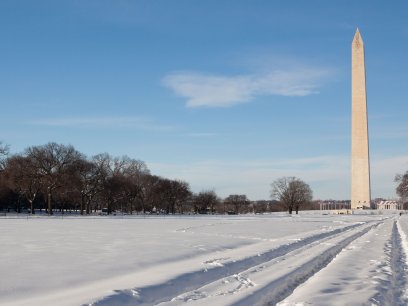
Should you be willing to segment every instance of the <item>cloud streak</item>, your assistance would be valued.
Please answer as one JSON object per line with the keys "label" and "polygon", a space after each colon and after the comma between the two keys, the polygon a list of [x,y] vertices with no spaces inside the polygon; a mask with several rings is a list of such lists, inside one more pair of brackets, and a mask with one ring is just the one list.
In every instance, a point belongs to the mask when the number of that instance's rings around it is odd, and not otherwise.
{"label": "cloud streak", "polygon": [[330,74],[328,70],[312,68],[301,68],[303,69],[281,70],[277,70],[267,73],[263,73],[233,76],[213,75],[205,74],[194,72],[175,72],[168,75],[163,79],[163,84],[174,91],[178,95],[187,99],[186,107],[227,107],[248,102],[252,100],[257,96],[271,95],[284,96],[305,96],[318,93],[318,89],[322,80]]}
{"label": "cloud streak", "polygon": [[100,117],[71,117],[46,119],[36,120],[28,123],[32,125],[54,127],[81,128],[134,128],[143,130],[158,131],[171,131],[176,128],[172,126],[163,125],[155,123],[152,119],[141,117],[107,116],[102,116]]}
{"label": "cloud streak", "polygon": [[187,162],[170,164],[154,163],[149,163],[149,167],[155,173],[168,177],[186,180],[191,183],[193,190],[197,192],[206,189],[211,189],[215,187],[218,194],[223,197],[239,192],[247,194],[252,199],[268,199],[271,187],[270,184],[276,179],[283,176],[294,176],[299,177],[310,184],[315,193],[315,198],[336,198],[343,199],[348,195],[349,187],[348,183],[350,164],[348,158],[344,156],[317,156],[309,158],[302,158],[252,161],[250,160],[215,160],[196,162]]}
{"label": "cloud streak", "polygon": [[[154,173],[168,177],[186,180],[190,183],[195,192],[216,187],[216,192],[223,197],[237,193],[245,193],[251,200],[262,199],[268,199],[270,195],[270,184],[276,179],[283,176],[297,176],[309,184],[313,190],[315,199],[350,199],[350,182],[351,176],[350,165],[350,156],[337,155],[335,156],[318,156],[307,158],[300,158],[252,161],[248,160],[218,160],[195,162],[188,162],[169,164],[152,163],[148,165]],[[374,157],[371,162],[372,198],[380,197],[395,198],[395,186],[394,177],[396,173],[401,173],[408,169],[408,155],[388,157]]]}

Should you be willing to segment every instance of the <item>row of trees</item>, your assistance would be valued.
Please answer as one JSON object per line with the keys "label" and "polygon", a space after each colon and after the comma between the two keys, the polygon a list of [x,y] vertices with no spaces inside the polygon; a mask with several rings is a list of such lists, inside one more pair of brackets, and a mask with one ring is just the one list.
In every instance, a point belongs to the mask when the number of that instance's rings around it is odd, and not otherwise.
{"label": "row of trees", "polygon": [[294,209],[298,212],[300,206],[311,201],[312,193],[308,185],[297,178],[282,178],[274,182],[272,188],[272,197],[280,201],[273,201],[274,207],[271,207],[271,202],[262,201],[252,204],[245,195],[231,195],[221,201],[214,191],[203,191],[196,194],[192,193],[187,182],[179,180],[172,180],[151,174],[147,166],[143,161],[126,157],[113,157],[106,153],[96,155],[90,158],[76,150],[73,146],[54,143],[49,143],[45,145],[28,147],[23,153],[8,156],[8,147],[0,144],[0,208],[7,209],[13,208],[19,212],[26,206],[33,215],[36,210],[43,210],[52,215],[56,208],[61,211],[78,211],[82,214],[90,214],[106,207],[108,213],[119,211],[126,213],[164,213],[168,214],[192,212],[199,213],[227,213],[234,214],[250,212],[263,212],[286,209],[291,213]]}

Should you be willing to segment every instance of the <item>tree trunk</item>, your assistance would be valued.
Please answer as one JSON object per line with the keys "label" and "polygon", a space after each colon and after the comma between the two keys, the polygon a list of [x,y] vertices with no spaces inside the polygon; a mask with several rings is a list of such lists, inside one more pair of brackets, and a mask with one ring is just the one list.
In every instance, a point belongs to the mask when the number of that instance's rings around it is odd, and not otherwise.
{"label": "tree trunk", "polygon": [[292,213],[293,208],[291,207],[289,207],[289,214],[293,214]]}
{"label": "tree trunk", "polygon": [[21,213],[21,197],[19,196],[17,200],[17,213]]}
{"label": "tree trunk", "polygon": [[83,215],[84,213],[84,201],[85,195],[83,194],[81,194],[81,198],[80,209],[80,214]]}
{"label": "tree trunk", "polygon": [[30,204],[30,212],[31,214],[35,214],[33,204],[33,200],[28,199],[30,200],[28,200]]}
{"label": "tree trunk", "polygon": [[52,204],[51,195],[50,188],[48,188],[48,200],[47,198],[48,204],[48,214],[51,215],[53,214],[52,208]]}
{"label": "tree trunk", "polygon": [[86,214],[89,215],[91,211],[90,208],[90,206],[91,200],[89,196],[87,196],[86,201]]}
{"label": "tree trunk", "polygon": [[146,209],[144,201],[145,200],[141,200],[141,204],[143,213],[144,215],[146,213]]}

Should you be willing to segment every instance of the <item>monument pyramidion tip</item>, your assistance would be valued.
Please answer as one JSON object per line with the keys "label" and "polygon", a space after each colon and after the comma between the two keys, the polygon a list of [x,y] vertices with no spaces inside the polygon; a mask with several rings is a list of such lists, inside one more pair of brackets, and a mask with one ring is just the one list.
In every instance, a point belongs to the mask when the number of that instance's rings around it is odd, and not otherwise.
{"label": "monument pyramidion tip", "polygon": [[358,48],[361,45],[363,45],[363,41],[360,33],[359,28],[357,28],[354,36],[352,45]]}

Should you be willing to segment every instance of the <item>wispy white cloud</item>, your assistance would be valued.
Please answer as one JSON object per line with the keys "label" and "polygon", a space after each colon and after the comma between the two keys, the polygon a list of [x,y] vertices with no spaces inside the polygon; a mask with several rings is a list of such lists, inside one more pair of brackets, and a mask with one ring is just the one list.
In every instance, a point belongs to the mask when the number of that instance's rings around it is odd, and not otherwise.
{"label": "wispy white cloud", "polygon": [[170,131],[176,129],[174,126],[158,124],[153,120],[149,118],[141,117],[132,117],[110,116],[102,116],[98,117],[97,116],[93,117],[75,117],[53,118],[49,118],[36,120],[28,122],[29,124],[41,126],[57,127],[80,128],[134,128],[143,130],[162,131]]}
{"label": "wispy white cloud", "polygon": [[323,79],[329,75],[330,71],[326,69],[310,68],[300,68],[302,69],[281,70],[277,70],[270,72],[244,75],[230,76],[204,74],[195,72],[175,72],[166,76],[163,81],[164,85],[170,88],[178,95],[187,98],[187,107],[226,107],[247,102],[253,100],[256,96],[267,95],[292,96],[305,96],[317,93]]}
{"label": "wispy white cloud", "polygon": [[[334,156],[319,156],[307,158],[302,158],[267,160],[256,161],[242,160],[237,161],[219,160],[196,162],[184,162],[180,164],[165,164],[153,163],[148,165],[154,173],[172,178],[182,179],[190,182],[193,190],[197,192],[202,190],[215,188],[216,192],[223,198],[231,194],[242,193],[247,195],[250,199],[269,199],[272,181],[283,176],[297,176],[309,184],[313,190],[315,199],[350,199],[350,182],[351,176],[349,156],[338,155]],[[372,198],[380,197],[391,198],[395,197],[395,186],[394,177],[396,173],[402,173],[408,170],[408,156],[396,156],[392,157],[377,157],[371,161],[371,172]]]}
{"label": "wispy white cloud", "polygon": [[217,135],[215,134],[217,133],[200,132],[191,132],[193,133],[188,133],[184,134],[184,136],[196,138],[212,137]]}
{"label": "wispy white cloud", "polygon": [[408,136],[408,129],[404,127],[388,127],[388,126],[384,128],[382,127],[370,132],[370,138],[375,139],[388,139],[386,140],[393,139],[406,139]]}
{"label": "wispy white cloud", "polygon": [[224,197],[234,193],[245,193],[252,199],[268,199],[271,187],[270,184],[276,179],[283,176],[295,176],[301,178],[311,185],[317,198],[344,198],[347,194],[349,188],[346,181],[349,177],[349,160],[342,156],[317,156],[319,157],[290,159],[264,160],[257,161],[243,160],[232,161],[230,160],[217,160],[197,162],[187,162],[171,164],[153,163],[148,165],[154,173],[172,178],[176,178],[185,180],[191,183],[193,190],[197,192],[204,189],[215,189],[220,196]]}

